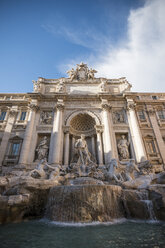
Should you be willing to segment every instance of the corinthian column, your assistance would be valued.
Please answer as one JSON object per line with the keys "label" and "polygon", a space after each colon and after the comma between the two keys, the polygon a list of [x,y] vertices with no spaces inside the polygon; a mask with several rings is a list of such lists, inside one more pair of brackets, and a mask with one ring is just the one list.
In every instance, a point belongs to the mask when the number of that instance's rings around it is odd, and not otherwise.
{"label": "corinthian column", "polygon": [[96,125],[97,140],[97,154],[99,167],[100,166],[104,165],[103,164],[103,154],[102,139],[101,135],[102,131],[102,128],[97,126]]}
{"label": "corinthian column", "polygon": [[65,138],[64,151],[64,165],[68,166],[69,162],[69,148],[70,150],[69,145],[69,128],[66,127],[65,132],[64,130],[65,134]]}
{"label": "corinthian column", "polygon": [[63,129],[62,131],[63,119],[63,114],[64,104],[62,100],[60,101],[58,101],[56,108],[56,113],[54,116],[53,127],[51,135],[50,145],[49,158],[49,163],[55,165],[59,165],[61,162],[61,155],[63,143],[62,140]]}
{"label": "corinthian column", "polygon": [[112,137],[111,133],[110,118],[109,113],[110,107],[107,103],[103,103],[102,106],[102,118],[104,126],[103,141],[104,148],[104,152],[105,164],[108,164],[111,160],[113,156],[112,149],[112,140],[111,136]]}
{"label": "corinthian column", "polygon": [[30,110],[29,114],[26,128],[24,136],[24,138],[20,155],[19,164],[26,164],[28,163],[30,159],[29,156],[31,148],[31,144],[33,137],[34,125],[36,113],[37,112],[39,108],[36,104],[37,103],[33,103],[29,105]]}
{"label": "corinthian column", "polygon": [[127,100],[127,112],[128,120],[130,131],[131,136],[135,153],[137,163],[138,162],[140,162],[146,160],[146,155],[145,151],[144,146],[141,135],[139,128],[137,119],[134,108],[135,108],[135,102],[134,104],[133,100]]}
{"label": "corinthian column", "polygon": [[6,126],[4,131],[4,135],[3,135],[0,147],[0,164],[1,166],[5,155],[8,143],[11,133],[12,129],[15,119],[17,112],[17,107],[15,106],[13,106],[9,112],[9,113]]}

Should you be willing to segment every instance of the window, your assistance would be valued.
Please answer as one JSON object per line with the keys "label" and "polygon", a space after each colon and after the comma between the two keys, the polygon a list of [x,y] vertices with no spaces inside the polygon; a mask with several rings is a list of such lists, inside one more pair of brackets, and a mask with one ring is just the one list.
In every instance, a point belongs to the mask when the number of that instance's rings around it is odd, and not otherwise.
{"label": "window", "polygon": [[159,118],[159,119],[164,120],[165,119],[165,115],[163,110],[159,110],[161,111],[157,111]]}
{"label": "window", "polygon": [[2,111],[0,115],[0,121],[1,121],[5,120],[6,112],[4,111]]}
{"label": "window", "polygon": [[21,149],[22,142],[22,138],[21,138],[17,136],[14,137],[9,140],[8,147],[7,146],[6,154],[3,161],[3,165],[14,165],[18,163],[19,159],[19,157]]}
{"label": "window", "polygon": [[24,121],[26,117],[26,112],[21,112],[20,121]]}
{"label": "window", "polygon": [[19,153],[20,143],[12,143],[11,148],[10,155],[17,156]]}
{"label": "window", "polygon": [[157,100],[157,96],[152,96],[153,101],[154,100]]}
{"label": "window", "polygon": [[147,149],[148,153],[153,154],[157,153],[156,152],[155,143],[154,145],[154,140],[148,140],[146,141]]}
{"label": "window", "polygon": [[138,113],[140,120],[144,121],[145,120],[146,120],[145,114],[143,110],[139,111],[138,112]]}

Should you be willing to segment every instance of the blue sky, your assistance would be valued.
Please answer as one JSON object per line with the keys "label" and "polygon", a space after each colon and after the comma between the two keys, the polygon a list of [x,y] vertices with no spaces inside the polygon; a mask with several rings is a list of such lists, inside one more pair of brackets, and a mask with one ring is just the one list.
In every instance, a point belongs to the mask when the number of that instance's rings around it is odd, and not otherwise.
{"label": "blue sky", "polygon": [[165,10],[165,0],[90,0],[86,1],[60,0],[0,0],[0,75],[1,79],[0,92],[32,92],[32,80],[37,80],[38,77],[53,78],[58,78],[63,76],[67,76],[65,72],[69,69],[82,61],[99,71],[97,76],[104,76],[110,78],[119,78],[125,76],[133,86],[133,91],[165,91],[165,73],[163,69],[164,65],[165,45],[165,20],[164,16]]}

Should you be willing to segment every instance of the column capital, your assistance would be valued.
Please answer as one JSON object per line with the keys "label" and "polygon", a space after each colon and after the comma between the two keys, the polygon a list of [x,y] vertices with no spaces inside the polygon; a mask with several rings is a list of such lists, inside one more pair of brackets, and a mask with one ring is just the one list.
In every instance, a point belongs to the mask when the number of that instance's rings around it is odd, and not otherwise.
{"label": "column capital", "polygon": [[39,110],[39,106],[36,104],[32,103],[31,102],[28,106],[30,110],[37,112]]}
{"label": "column capital", "polygon": [[96,133],[102,133],[103,131],[103,126],[101,125],[95,125]]}
{"label": "column capital", "polygon": [[63,126],[63,130],[65,134],[69,133],[69,126]]}
{"label": "column capital", "polygon": [[9,112],[9,116],[11,117],[15,117],[18,112],[17,110],[11,109]]}
{"label": "column capital", "polygon": [[127,107],[126,107],[128,111],[130,110],[134,110],[136,105],[136,102],[135,104],[133,100],[131,101],[127,101]]}
{"label": "column capital", "polygon": [[110,111],[112,108],[113,107],[109,105],[107,100],[102,100],[102,104],[101,105],[102,109],[106,111]]}
{"label": "column capital", "polygon": [[62,111],[64,110],[64,103],[62,99],[58,99],[56,107],[57,110]]}

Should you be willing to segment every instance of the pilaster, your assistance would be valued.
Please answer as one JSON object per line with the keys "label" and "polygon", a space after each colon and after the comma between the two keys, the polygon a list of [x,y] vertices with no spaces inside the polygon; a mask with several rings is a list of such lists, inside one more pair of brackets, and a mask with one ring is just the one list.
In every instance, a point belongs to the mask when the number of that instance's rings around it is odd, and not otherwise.
{"label": "pilaster", "polygon": [[63,145],[62,139],[63,133],[62,127],[63,123],[63,115],[64,105],[63,100],[58,100],[56,108],[56,113],[54,116],[53,127],[51,135],[50,147],[49,158],[49,163],[56,165],[59,165],[62,161],[61,162],[61,157]]}
{"label": "pilaster", "polygon": [[31,149],[31,143],[33,139],[34,124],[35,120],[36,113],[39,109],[39,108],[36,101],[34,101],[30,104],[29,105],[29,110],[30,110],[27,123],[26,129],[25,131],[24,138],[20,155],[19,164],[23,165],[24,164],[28,164],[29,162],[29,156]]}
{"label": "pilaster", "polygon": [[17,106],[13,106],[9,111],[8,117],[6,125],[0,147],[0,155],[1,153],[0,160],[0,164],[1,166],[5,155],[8,143],[10,137],[14,122],[15,122],[15,119],[18,112],[18,108]]}

